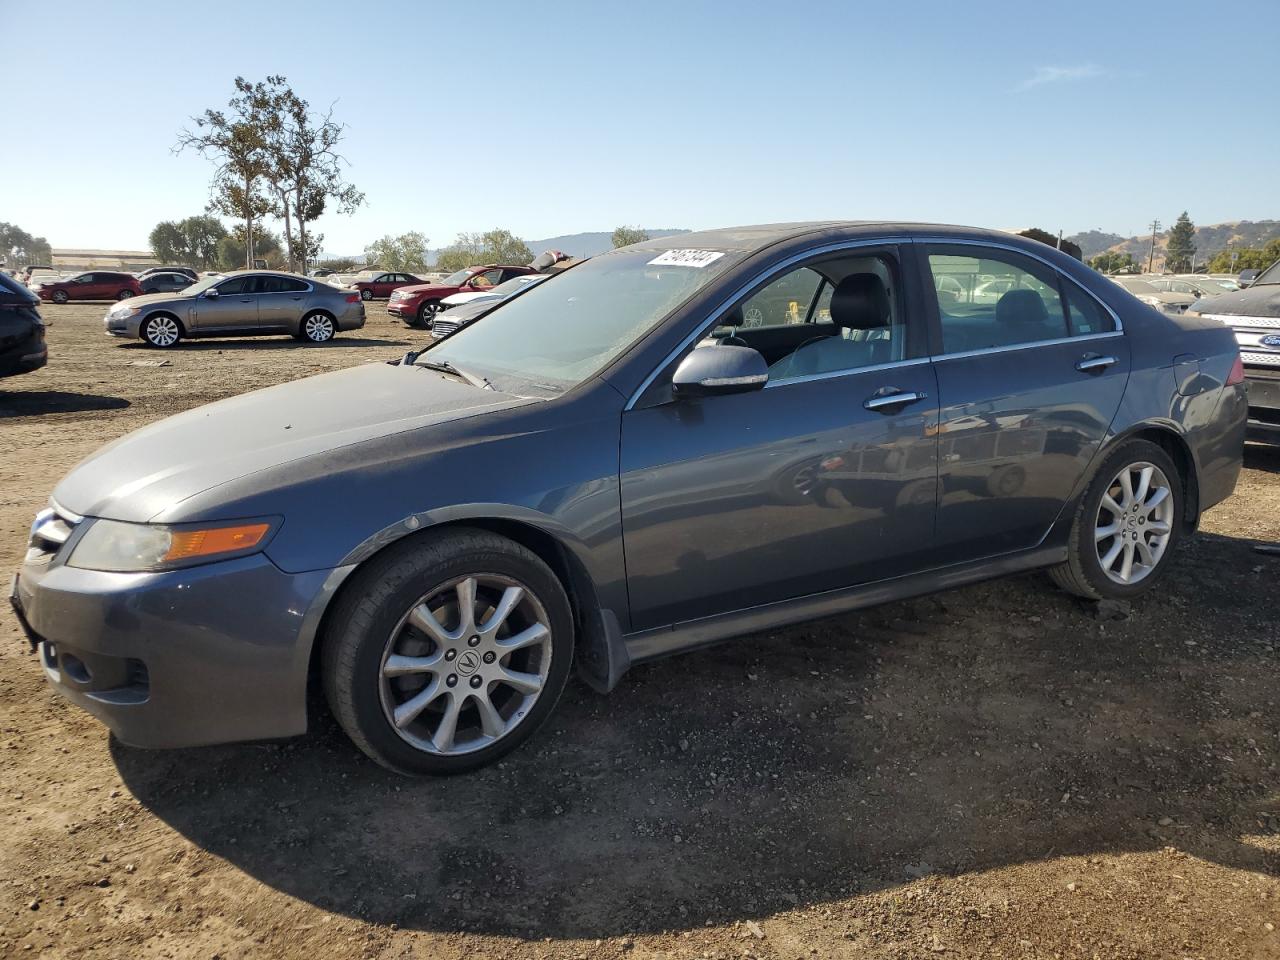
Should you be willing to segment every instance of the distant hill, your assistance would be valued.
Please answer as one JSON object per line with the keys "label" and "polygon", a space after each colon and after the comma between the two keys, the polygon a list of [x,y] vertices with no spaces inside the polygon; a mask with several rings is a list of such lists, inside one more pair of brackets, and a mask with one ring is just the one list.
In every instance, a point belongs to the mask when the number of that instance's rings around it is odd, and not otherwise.
{"label": "distant hill", "polygon": [[[1263,246],[1272,239],[1280,238],[1280,220],[1238,221],[1196,227],[1195,237],[1196,262],[1200,263],[1232,245],[1237,248]],[[1080,245],[1086,260],[1108,250],[1130,254],[1145,267],[1151,244],[1150,234],[1126,238],[1096,230],[1074,235],[1068,238]],[[1156,235],[1154,267],[1158,272],[1163,266],[1168,231]]]}

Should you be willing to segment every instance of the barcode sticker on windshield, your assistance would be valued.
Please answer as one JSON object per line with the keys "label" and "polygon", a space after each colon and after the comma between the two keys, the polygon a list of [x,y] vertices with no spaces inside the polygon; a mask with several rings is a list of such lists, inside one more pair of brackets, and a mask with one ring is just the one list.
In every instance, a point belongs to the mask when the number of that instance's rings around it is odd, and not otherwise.
{"label": "barcode sticker on windshield", "polygon": [[724,252],[707,250],[687,249],[673,249],[667,251],[650,261],[646,265],[665,265],[704,268],[723,256]]}

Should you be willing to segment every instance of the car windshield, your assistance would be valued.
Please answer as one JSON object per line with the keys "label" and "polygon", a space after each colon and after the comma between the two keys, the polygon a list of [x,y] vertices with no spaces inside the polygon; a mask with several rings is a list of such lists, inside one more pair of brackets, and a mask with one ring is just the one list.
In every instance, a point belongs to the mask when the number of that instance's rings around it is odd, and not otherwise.
{"label": "car windshield", "polygon": [[472,274],[472,268],[467,268],[451,274],[440,281],[441,285],[450,286],[458,286],[464,283]]}
{"label": "car windshield", "polygon": [[[422,361],[447,361],[463,371],[489,379],[497,389],[519,395],[550,397],[559,395],[594,375],[662,321],[671,311],[719,275],[737,258],[718,253],[685,251],[622,250],[595,257],[504,302],[483,317],[442,340],[422,354]],[[702,259],[680,258],[679,254],[702,253]]]}
{"label": "car windshield", "polygon": [[1259,275],[1253,282],[1253,286],[1268,284],[1280,284],[1280,260],[1278,260]]}
{"label": "car windshield", "polygon": [[1154,295],[1163,292],[1148,281],[1137,279],[1125,279],[1118,280],[1120,284],[1131,293],[1146,295]]}
{"label": "car windshield", "polygon": [[200,280],[187,287],[183,291],[184,294],[198,294],[210,288],[225,278],[221,275],[216,276],[208,277]]}

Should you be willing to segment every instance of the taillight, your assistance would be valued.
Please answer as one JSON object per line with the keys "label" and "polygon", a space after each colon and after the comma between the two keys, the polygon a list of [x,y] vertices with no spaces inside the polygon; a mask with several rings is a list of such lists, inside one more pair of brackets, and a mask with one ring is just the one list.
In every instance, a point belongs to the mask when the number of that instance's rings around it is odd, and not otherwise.
{"label": "taillight", "polygon": [[1226,381],[1226,386],[1236,385],[1244,382],[1245,377],[1243,365],[1241,356],[1237,353],[1230,372]]}
{"label": "taillight", "polygon": [[345,299],[347,303],[358,303],[361,301],[361,297],[359,293],[354,293],[352,294],[348,294]]}

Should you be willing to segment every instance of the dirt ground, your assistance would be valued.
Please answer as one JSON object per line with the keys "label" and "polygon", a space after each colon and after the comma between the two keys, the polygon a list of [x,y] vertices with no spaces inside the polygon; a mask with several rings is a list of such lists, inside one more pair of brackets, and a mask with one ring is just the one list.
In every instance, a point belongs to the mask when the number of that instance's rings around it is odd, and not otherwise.
{"label": "dirt ground", "polygon": [[[1253,552],[1256,541],[1280,541],[1280,451],[1250,449],[1237,495],[1205,516],[1202,533],[1183,544],[1169,577],[1122,620],[1105,620],[1034,575],[733,641],[712,650],[635,669],[613,695],[600,698],[575,681],[543,733],[501,765],[450,780],[404,780],[364,760],[327,718],[298,740],[171,752],[141,752],[113,742],[101,725],[51,692],[7,608],[0,612],[0,957],[728,958],[761,957],[1243,958],[1280,956],[1279,558]],[[103,336],[103,305],[49,307],[51,364],[41,372],[0,382],[0,568],[16,567],[31,519],[60,477],[96,446],[182,408],[317,372],[392,357],[420,339],[374,305],[366,329],[319,348],[284,339],[202,342],[163,354]]]}

